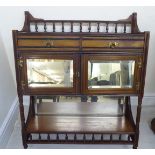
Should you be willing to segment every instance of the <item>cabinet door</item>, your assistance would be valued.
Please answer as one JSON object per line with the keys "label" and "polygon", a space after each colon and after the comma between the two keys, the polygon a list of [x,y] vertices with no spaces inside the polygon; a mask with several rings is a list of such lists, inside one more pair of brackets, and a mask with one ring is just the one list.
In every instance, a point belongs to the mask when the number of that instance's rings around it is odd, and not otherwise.
{"label": "cabinet door", "polygon": [[77,87],[76,85],[78,80],[76,76],[78,71],[77,68],[77,60],[79,58],[73,55],[69,55],[65,54],[60,56],[61,55],[55,54],[42,54],[36,55],[38,54],[33,54],[29,55],[28,53],[26,54],[22,54],[21,58],[23,59],[23,67],[22,74],[23,80],[22,80],[24,84],[23,87],[23,92],[26,94],[46,94],[44,95],[51,94],[62,94],[73,93],[73,94],[77,92]]}
{"label": "cabinet door", "polygon": [[116,55],[84,55],[82,60],[83,62],[83,66],[84,66],[82,71],[83,75],[82,75],[84,80],[82,89],[84,94],[136,94],[139,92],[140,86],[140,76],[142,65],[142,57],[140,56],[133,56],[129,55],[125,56],[125,55],[120,56]]}

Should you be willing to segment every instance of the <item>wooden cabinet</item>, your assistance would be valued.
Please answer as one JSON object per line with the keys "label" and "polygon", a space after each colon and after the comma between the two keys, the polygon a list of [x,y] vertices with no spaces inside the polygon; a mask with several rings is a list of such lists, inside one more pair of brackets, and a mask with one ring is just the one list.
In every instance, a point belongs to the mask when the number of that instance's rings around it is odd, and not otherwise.
{"label": "wooden cabinet", "polygon": [[[22,131],[23,147],[27,148],[27,144],[34,143],[44,143],[95,144],[132,144],[134,149],[138,147],[139,131],[139,127],[142,99],[144,91],[145,76],[146,70],[149,36],[149,32],[140,32],[137,25],[136,12],[124,20],[112,21],[68,21],[46,20],[35,18],[28,12],[25,12],[25,23],[22,31],[13,31],[14,50],[18,96],[19,100]],[[136,118],[133,118],[131,108],[130,97],[135,95],[138,99]],[[23,98],[24,94],[30,96],[30,102],[28,115],[26,118],[24,113]]]}

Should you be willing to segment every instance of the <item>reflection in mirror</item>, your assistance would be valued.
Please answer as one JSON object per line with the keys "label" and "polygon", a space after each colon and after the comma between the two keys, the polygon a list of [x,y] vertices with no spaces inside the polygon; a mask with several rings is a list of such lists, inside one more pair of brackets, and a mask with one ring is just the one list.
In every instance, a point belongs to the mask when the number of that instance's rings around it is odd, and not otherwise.
{"label": "reflection in mirror", "polygon": [[73,87],[73,60],[52,59],[51,59],[27,59],[27,70],[28,86],[31,87]]}
{"label": "reflection in mirror", "polygon": [[135,61],[131,60],[112,61],[106,61],[94,60],[90,60],[92,61],[88,61],[88,88],[126,88],[132,88],[133,86],[133,79],[134,75]]}
{"label": "reflection in mirror", "polygon": [[48,115],[67,116],[94,116],[98,117],[105,116],[123,116],[125,112],[125,97],[121,96],[104,96],[100,95],[96,96],[84,96],[86,97],[86,101],[82,101],[83,95],[81,96],[63,96],[55,95],[57,96],[51,95],[49,96],[35,96],[35,103],[36,111],[37,115]]}

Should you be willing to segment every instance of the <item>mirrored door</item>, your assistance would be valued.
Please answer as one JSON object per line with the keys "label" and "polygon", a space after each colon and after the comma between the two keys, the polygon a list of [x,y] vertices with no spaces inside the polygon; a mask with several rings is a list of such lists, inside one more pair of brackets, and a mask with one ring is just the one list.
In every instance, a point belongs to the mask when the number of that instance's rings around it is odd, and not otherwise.
{"label": "mirrored door", "polygon": [[135,67],[135,61],[133,60],[118,60],[114,61],[104,60],[89,60],[88,63],[88,89],[91,88],[96,88],[100,89],[105,88],[132,88],[133,86],[133,79]]}
{"label": "mirrored door", "polygon": [[73,87],[73,60],[69,60],[65,59],[64,60],[60,59],[27,59],[27,63],[26,61],[27,67],[27,71],[28,87],[35,87],[33,88],[42,87],[52,87],[50,88],[59,87],[65,87],[70,88],[68,87]]}
{"label": "mirrored door", "polygon": [[44,94],[56,94],[60,93],[64,94],[68,92],[70,92],[75,93],[77,89],[76,84],[77,77],[76,76],[78,71],[77,66],[77,57],[73,55],[53,55],[55,54],[49,55],[45,54],[47,55],[42,54],[38,55],[32,54],[34,55],[23,55],[25,64],[25,82],[26,84],[25,91],[30,92],[32,92]]}
{"label": "mirrored door", "polygon": [[95,92],[106,93],[106,91],[111,93],[116,92],[114,93],[118,93],[123,90],[127,91],[123,93],[127,93],[133,91],[134,91],[138,75],[137,65],[138,57],[134,56],[104,56],[85,55],[83,60],[85,65],[84,69],[83,71],[86,78],[84,87],[84,91],[87,92]]}

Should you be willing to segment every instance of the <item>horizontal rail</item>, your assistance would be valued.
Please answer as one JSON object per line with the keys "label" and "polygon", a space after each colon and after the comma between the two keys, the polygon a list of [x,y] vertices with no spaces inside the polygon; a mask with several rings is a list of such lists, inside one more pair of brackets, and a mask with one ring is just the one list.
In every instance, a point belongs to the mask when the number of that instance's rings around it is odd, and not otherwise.
{"label": "horizontal rail", "polygon": [[95,141],[85,140],[87,141],[79,140],[76,141],[72,140],[67,140],[69,141],[63,140],[58,140],[60,141],[54,140],[49,140],[51,141],[47,140],[31,140],[33,141],[28,140],[27,143],[32,144],[46,144],[50,143],[55,144],[133,144],[133,143],[131,140],[130,142],[126,141],[101,141],[97,140]]}
{"label": "horizontal rail", "polygon": [[46,20],[39,19],[35,20],[30,20],[31,24],[32,22],[35,23],[40,23],[40,22],[44,23],[47,22],[45,23],[50,22],[55,23],[53,22],[58,23],[112,23],[117,24],[115,23],[120,24],[131,24],[131,21],[124,21],[126,20],[122,21],[121,20],[119,21],[120,20],[116,21],[108,21],[96,20],[90,21],[92,20]]}

